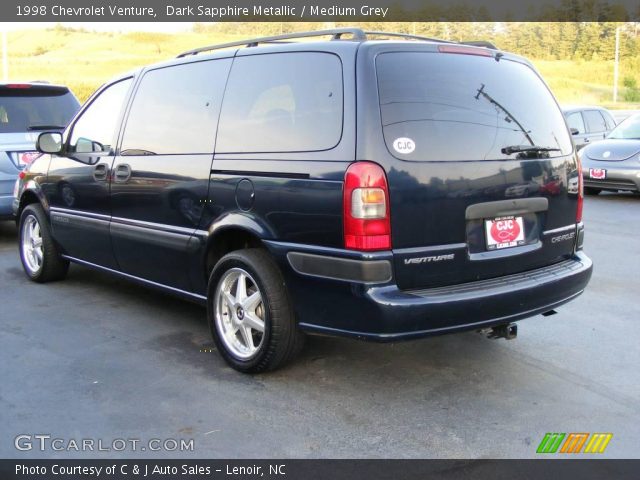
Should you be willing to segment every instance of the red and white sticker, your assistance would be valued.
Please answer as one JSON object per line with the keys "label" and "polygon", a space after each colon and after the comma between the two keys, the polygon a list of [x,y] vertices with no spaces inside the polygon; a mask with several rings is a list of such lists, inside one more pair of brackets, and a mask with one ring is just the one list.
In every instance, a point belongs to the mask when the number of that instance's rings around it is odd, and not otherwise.
{"label": "red and white sticker", "polygon": [[590,168],[589,170],[590,178],[593,179],[602,180],[606,179],[606,169],[594,168]]}
{"label": "red and white sticker", "polygon": [[487,242],[487,248],[490,250],[517,246],[524,244],[525,236],[524,226],[522,217],[508,216],[510,217],[501,217],[485,221],[485,225]]}

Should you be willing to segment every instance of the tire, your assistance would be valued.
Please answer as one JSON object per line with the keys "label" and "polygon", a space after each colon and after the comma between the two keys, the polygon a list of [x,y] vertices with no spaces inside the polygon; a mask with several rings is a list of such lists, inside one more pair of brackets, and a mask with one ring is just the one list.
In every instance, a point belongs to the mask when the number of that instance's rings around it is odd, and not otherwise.
{"label": "tire", "polygon": [[584,191],[585,195],[595,196],[601,193],[602,189],[591,187],[584,187]]}
{"label": "tire", "polygon": [[[233,368],[244,373],[258,373],[277,369],[293,359],[300,351],[304,342],[304,335],[298,328],[282,274],[274,261],[266,251],[256,248],[234,251],[221,258],[215,266],[210,276],[207,295],[207,313],[209,324],[215,345],[226,362]],[[238,287],[242,283],[246,285],[244,289]]]}
{"label": "tire", "polygon": [[61,257],[58,247],[51,235],[50,226],[45,213],[41,205],[36,203],[26,206],[20,215],[19,230],[19,252],[24,271],[29,279],[36,282],[43,283],[63,279],[68,272],[69,262]]}

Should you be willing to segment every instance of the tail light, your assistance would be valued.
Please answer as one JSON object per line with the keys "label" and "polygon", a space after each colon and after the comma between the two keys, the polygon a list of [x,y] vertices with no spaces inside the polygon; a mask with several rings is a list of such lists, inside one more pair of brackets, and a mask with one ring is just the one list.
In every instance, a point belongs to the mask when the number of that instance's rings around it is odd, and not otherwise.
{"label": "tail light", "polygon": [[354,163],[348,168],[345,175],[343,203],[344,213],[344,238],[345,248],[364,251],[387,250],[391,248],[391,234],[389,196],[386,174],[380,166],[371,162],[362,161]]}
{"label": "tail light", "polygon": [[577,160],[578,172],[578,198],[576,214],[576,224],[582,221],[584,198],[583,173],[581,159],[578,156]]}

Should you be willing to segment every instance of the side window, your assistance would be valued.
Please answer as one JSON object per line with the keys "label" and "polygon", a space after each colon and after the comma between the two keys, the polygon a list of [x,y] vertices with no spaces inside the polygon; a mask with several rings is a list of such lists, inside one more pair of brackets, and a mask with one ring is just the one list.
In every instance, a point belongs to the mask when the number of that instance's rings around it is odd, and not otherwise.
{"label": "side window", "polygon": [[603,115],[607,126],[607,130],[612,130],[616,125],[615,121],[611,115],[607,112],[601,112]]}
{"label": "side window", "polygon": [[119,117],[128,90],[131,84],[132,79],[125,79],[108,87],[97,96],[74,124],[68,146],[70,152],[82,153],[107,152],[111,151]]}
{"label": "side window", "polygon": [[577,129],[579,134],[585,133],[585,127],[583,118],[581,112],[576,112],[569,114],[567,118],[568,127]]}
{"label": "side window", "polygon": [[331,149],[339,143],[342,135],[343,103],[342,65],[340,59],[333,54],[317,52],[292,52],[286,53],[254,55],[236,58],[232,67],[223,103],[217,140],[216,151],[227,153],[258,153],[281,152],[318,151]]}
{"label": "side window", "polygon": [[598,133],[603,132],[607,130],[606,124],[602,115],[596,110],[585,110],[584,113],[585,119],[589,133]]}
{"label": "side window", "polygon": [[144,76],[136,92],[125,128],[121,151],[121,155],[133,155],[213,153],[217,124],[223,92],[232,59],[222,59],[172,66],[149,71]]}

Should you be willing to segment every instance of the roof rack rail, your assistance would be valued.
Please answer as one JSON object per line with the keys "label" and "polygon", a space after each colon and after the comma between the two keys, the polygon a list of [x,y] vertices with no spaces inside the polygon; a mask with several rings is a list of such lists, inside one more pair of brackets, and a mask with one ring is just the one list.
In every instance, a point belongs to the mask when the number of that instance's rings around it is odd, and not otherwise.
{"label": "roof rack rail", "polygon": [[498,48],[492,43],[488,41],[484,41],[480,40],[478,41],[466,41],[460,42],[461,44],[466,45],[480,47],[488,48],[489,49],[498,50]]}
{"label": "roof rack rail", "polygon": [[367,38],[363,30],[358,28],[339,28],[337,29],[324,30],[309,32],[303,32],[264,37],[260,37],[252,39],[207,46],[187,51],[182,53],[177,56],[179,58],[198,54],[203,52],[238,46],[255,47],[262,43],[276,43],[282,40],[286,40],[300,38],[305,38],[331,35],[333,40],[339,40],[343,35],[348,34],[352,35],[354,41],[365,41]]}
{"label": "roof rack rail", "polygon": [[457,42],[440,39],[409,34],[391,32],[375,31],[364,31],[363,33],[368,36],[380,36],[397,37],[416,40],[427,41],[442,43],[447,43],[452,44]]}

